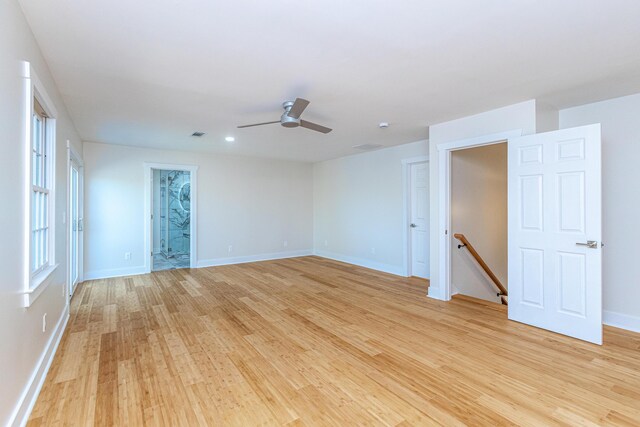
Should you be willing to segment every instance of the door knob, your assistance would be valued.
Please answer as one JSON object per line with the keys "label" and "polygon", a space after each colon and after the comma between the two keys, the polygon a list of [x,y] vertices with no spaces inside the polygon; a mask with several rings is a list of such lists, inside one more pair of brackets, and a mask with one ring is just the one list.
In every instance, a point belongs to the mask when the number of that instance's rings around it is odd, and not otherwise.
{"label": "door knob", "polygon": [[415,228],[418,226],[416,224],[412,223],[410,225],[411,228]]}
{"label": "door knob", "polygon": [[599,242],[590,240],[585,243],[579,242],[576,243],[577,246],[585,246],[592,249],[597,249],[598,247],[598,243]]}

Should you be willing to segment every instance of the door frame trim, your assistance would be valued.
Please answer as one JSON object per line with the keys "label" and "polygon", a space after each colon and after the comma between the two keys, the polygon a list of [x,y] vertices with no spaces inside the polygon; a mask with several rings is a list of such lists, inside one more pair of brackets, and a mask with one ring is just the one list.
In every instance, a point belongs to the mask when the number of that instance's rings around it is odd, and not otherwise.
{"label": "door frame trim", "polygon": [[151,260],[151,251],[153,247],[153,242],[151,214],[152,210],[151,201],[152,194],[151,183],[152,170],[174,170],[190,172],[191,199],[190,204],[190,268],[197,268],[197,177],[198,165],[154,163],[150,162],[144,162],[145,189],[144,218],[144,248],[145,252],[144,257],[145,262],[144,267],[145,273],[150,273],[152,269]]}
{"label": "door frame trim", "polygon": [[403,236],[403,275],[409,278],[412,274],[411,258],[412,254],[411,248],[410,223],[410,218],[411,212],[410,207],[411,199],[409,186],[411,182],[409,174],[411,165],[424,162],[429,163],[429,156],[418,156],[414,157],[408,158],[401,160],[402,168],[403,205],[402,227],[404,231]]}
{"label": "door frame trim", "polygon": [[[67,177],[66,191],[67,195],[65,219],[67,223],[65,228],[67,253],[66,266],[66,285],[64,291],[68,304],[76,288],[72,288],[71,267],[71,237],[73,225],[71,219],[71,175],[70,171],[72,162],[76,162],[79,166],[79,184],[78,182],[79,201],[78,199],[80,215],[84,221],[84,163],[81,156],[72,146],[69,140],[66,141],[67,153],[67,167],[66,171]],[[78,252],[78,284],[82,283],[84,279],[84,229],[79,239]]]}
{"label": "door frame trim", "polygon": [[451,152],[459,150],[504,143],[510,139],[522,136],[522,129],[516,129],[487,135],[443,143],[436,145],[438,156],[438,235],[439,266],[437,266],[439,274],[439,283],[437,287],[429,287],[428,296],[434,298],[446,301],[450,300],[452,295],[451,276],[451,239],[448,232],[450,228],[451,220]]}

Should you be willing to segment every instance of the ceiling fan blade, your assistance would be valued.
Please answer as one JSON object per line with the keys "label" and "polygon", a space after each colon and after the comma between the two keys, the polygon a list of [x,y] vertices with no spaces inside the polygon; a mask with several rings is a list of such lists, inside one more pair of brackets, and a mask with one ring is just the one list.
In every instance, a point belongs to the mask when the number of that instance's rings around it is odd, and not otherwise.
{"label": "ceiling fan blade", "polygon": [[299,118],[310,102],[307,100],[301,98],[297,98],[294,103],[293,105],[287,114],[289,117],[298,118]]}
{"label": "ceiling fan blade", "polygon": [[328,133],[332,131],[332,129],[310,122],[304,120],[300,120],[300,126],[305,128],[323,133]]}
{"label": "ceiling fan blade", "polygon": [[246,128],[250,127],[266,125],[271,124],[280,123],[280,120],[276,121],[275,121],[259,123],[247,125],[237,126],[237,128]]}

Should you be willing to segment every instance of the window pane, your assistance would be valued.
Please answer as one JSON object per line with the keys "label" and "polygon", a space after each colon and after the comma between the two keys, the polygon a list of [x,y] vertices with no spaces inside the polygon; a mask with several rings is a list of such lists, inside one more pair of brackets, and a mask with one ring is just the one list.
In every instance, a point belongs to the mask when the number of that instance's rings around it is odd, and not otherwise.
{"label": "window pane", "polygon": [[48,227],[48,216],[49,212],[48,207],[48,194],[44,193],[42,193],[42,223],[41,227]]}
{"label": "window pane", "polygon": [[36,228],[36,213],[37,211],[35,207],[38,193],[34,191],[32,191],[31,204],[31,228],[33,232]]}
{"label": "window pane", "polygon": [[41,267],[44,263],[44,241],[45,235],[44,230],[40,230],[42,231],[39,231],[39,246],[40,254],[39,263],[38,267]]}
{"label": "window pane", "polygon": [[33,116],[32,125],[32,147],[35,152],[39,151],[39,128],[38,124],[39,122],[39,118],[38,116],[34,114]]}
{"label": "window pane", "polygon": [[37,155],[35,151],[36,150],[32,150],[32,157],[31,161],[32,167],[32,178],[31,176],[32,181],[32,185],[35,185],[37,181],[36,180],[36,169],[35,165],[37,160]]}
{"label": "window pane", "polygon": [[42,250],[43,252],[42,265],[46,265],[48,262],[48,229],[46,228],[42,231],[43,235],[43,245]]}
{"label": "window pane", "polygon": [[36,261],[37,263],[36,256],[36,247],[35,243],[36,239],[36,232],[34,231],[32,232],[31,249],[31,269],[32,271],[36,269]]}
{"label": "window pane", "polygon": [[48,156],[47,155],[47,149],[46,140],[44,132],[42,134],[42,143],[43,147],[42,156],[42,187],[45,188],[49,188],[48,185],[49,185],[48,180],[48,175],[49,165],[47,161]]}
{"label": "window pane", "polygon": [[33,184],[39,186],[40,184],[41,167],[40,156],[37,152],[34,153],[33,166],[33,172],[34,180]]}
{"label": "window pane", "polygon": [[39,264],[40,260],[39,261],[40,256],[39,241],[39,236],[40,232],[36,231],[35,233],[34,231],[34,243],[33,241],[34,249],[34,269],[35,269],[39,268]]}

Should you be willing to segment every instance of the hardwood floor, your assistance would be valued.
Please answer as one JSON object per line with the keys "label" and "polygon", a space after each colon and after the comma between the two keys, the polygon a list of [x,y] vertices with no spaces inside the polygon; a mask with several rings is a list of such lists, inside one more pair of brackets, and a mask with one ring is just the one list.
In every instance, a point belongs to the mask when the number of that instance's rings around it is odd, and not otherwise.
{"label": "hardwood floor", "polygon": [[401,278],[315,257],[192,270],[171,270],[139,276],[93,281],[80,286],[73,300],[69,323],[28,425],[169,425],[261,426],[366,425],[640,425],[640,335],[605,327],[605,345],[600,347],[506,320],[505,307],[497,304],[478,304],[462,297],[446,303],[425,298],[427,281]]}

